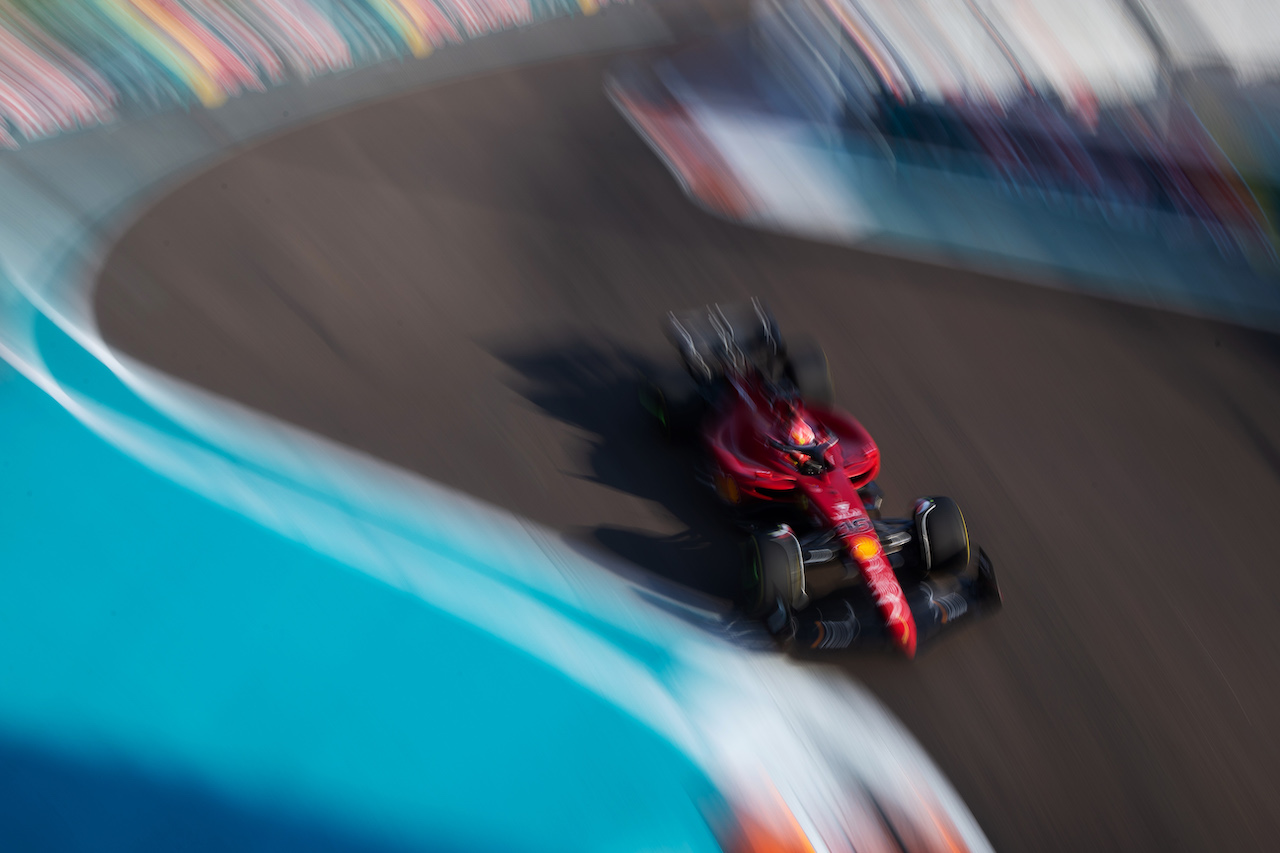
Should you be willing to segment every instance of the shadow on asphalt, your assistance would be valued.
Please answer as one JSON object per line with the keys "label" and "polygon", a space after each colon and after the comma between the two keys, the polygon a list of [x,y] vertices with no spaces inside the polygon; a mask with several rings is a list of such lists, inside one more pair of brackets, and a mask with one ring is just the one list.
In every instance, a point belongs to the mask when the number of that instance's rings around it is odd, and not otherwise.
{"label": "shadow on asphalt", "polygon": [[590,446],[587,477],[596,483],[657,503],[685,528],[673,536],[659,536],[634,528],[604,525],[586,531],[586,538],[613,554],[660,577],[721,599],[734,599],[740,584],[742,534],[695,477],[696,456],[693,447],[672,444],[664,440],[638,401],[641,377],[670,369],[611,342],[577,338],[555,346],[518,350],[492,350],[492,354],[519,374],[512,386],[524,397],[546,413],[588,434]]}

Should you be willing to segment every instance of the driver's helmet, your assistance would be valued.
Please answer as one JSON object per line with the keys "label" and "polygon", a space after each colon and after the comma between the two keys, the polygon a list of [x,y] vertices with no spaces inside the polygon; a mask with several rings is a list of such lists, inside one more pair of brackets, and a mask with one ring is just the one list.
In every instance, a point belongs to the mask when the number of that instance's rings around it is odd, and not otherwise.
{"label": "driver's helmet", "polygon": [[[801,418],[797,416],[792,420],[787,433],[788,443],[797,446],[809,446],[816,443],[816,435],[812,427]],[[788,458],[794,465],[799,466],[810,461],[810,455],[794,452],[787,453]]]}

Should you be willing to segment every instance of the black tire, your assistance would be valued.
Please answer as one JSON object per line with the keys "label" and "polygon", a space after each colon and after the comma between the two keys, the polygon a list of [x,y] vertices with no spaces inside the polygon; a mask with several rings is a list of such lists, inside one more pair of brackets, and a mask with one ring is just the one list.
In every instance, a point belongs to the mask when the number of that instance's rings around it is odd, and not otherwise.
{"label": "black tire", "polygon": [[675,442],[685,440],[695,433],[703,414],[704,402],[693,379],[686,374],[673,372],[667,376],[643,378],[640,385],[640,403],[654,419],[664,439]]}
{"label": "black tire", "polygon": [[804,583],[804,569],[802,553],[798,542],[789,527],[783,526],[774,530],[755,534],[746,542],[747,562],[744,588],[745,610],[758,617],[769,617],[781,605],[788,619],[793,610],[802,608],[808,604]]}
{"label": "black tire", "polygon": [[807,335],[789,337],[786,347],[786,373],[798,389],[803,399],[829,407],[834,405],[834,390],[827,359],[822,348],[815,339]]}
{"label": "black tire", "polygon": [[970,560],[970,545],[965,521],[957,503],[949,497],[937,496],[917,499],[914,515],[917,542],[919,546],[921,562],[926,573],[935,574],[962,572],[968,565]]}

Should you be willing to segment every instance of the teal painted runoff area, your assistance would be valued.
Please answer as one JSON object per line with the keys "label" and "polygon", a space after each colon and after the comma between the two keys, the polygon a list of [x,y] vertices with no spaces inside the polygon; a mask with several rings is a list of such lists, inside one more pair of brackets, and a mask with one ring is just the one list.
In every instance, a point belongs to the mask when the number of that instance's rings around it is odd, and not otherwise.
{"label": "teal painted runoff area", "polygon": [[[60,847],[69,811],[92,839],[122,839],[135,848],[165,837],[173,819],[172,791],[197,791],[188,810],[214,810],[222,836],[206,836],[207,847],[241,846],[225,813],[266,815],[293,828],[244,823],[245,839],[274,838],[273,847],[328,849],[316,839],[352,838],[350,849],[491,849],[495,850],[718,849],[697,806],[713,793],[707,780],[680,752],[648,728],[535,658],[413,596],[297,544],[164,479],[105,443],[25,378],[0,362],[0,627],[0,756],[10,768],[8,806],[0,805],[0,835]],[[63,795],[87,784],[86,803],[113,792],[158,789],[156,804],[127,803],[135,820],[47,799],[32,806],[18,793],[43,779]]]}

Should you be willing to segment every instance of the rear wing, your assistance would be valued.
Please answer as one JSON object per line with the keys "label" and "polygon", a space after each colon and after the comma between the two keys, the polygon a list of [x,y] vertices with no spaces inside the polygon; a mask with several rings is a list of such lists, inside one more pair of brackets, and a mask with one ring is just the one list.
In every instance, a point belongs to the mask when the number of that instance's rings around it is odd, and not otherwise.
{"label": "rear wing", "polygon": [[753,297],[749,301],[725,304],[715,303],[701,308],[669,313],[666,328],[667,336],[680,353],[689,372],[699,381],[709,381],[727,372],[743,372],[749,365],[764,369],[784,352],[777,323],[772,314],[759,299]]}

